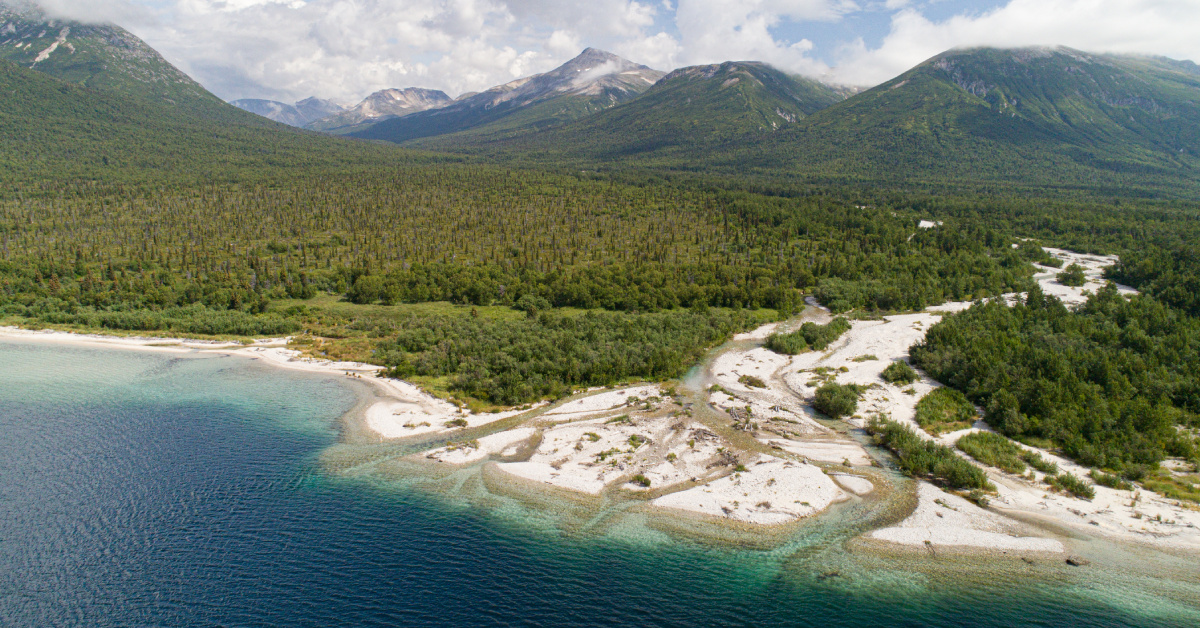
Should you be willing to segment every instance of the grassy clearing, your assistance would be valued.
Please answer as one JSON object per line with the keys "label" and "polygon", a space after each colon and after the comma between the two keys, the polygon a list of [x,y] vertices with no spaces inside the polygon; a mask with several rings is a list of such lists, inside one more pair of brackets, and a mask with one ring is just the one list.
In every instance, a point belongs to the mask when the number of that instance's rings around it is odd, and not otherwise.
{"label": "grassy clearing", "polygon": [[1148,476],[1141,482],[1145,487],[1168,498],[1196,503],[1200,503],[1200,474],[1177,476],[1165,470],[1160,470]]}

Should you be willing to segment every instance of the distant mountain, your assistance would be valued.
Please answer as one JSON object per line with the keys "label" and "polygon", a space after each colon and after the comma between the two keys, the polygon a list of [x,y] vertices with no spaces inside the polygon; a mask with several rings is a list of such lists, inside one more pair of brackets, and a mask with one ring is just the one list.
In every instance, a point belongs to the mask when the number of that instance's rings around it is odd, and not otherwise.
{"label": "distant mountain", "polygon": [[383,120],[403,117],[415,113],[443,107],[453,103],[452,99],[442,91],[416,88],[388,89],[375,92],[354,107],[313,120],[305,124],[309,129],[342,134],[348,132],[361,129],[363,125]]}
{"label": "distant mountain", "polygon": [[[688,67],[671,72],[642,94],[627,102],[539,134],[522,136],[493,148],[502,150],[535,151],[544,154],[570,153],[565,158],[577,158],[584,155],[594,159],[625,158],[629,156],[691,151],[777,132],[843,100],[853,90],[832,87],[813,80],[790,75],[762,63],[752,62],[727,62],[720,64]],[[422,146],[455,149],[477,138],[450,136],[422,141]]]}
{"label": "distant mountain", "polygon": [[971,186],[1000,184],[1002,188],[1101,189],[1128,196],[1176,189],[1176,182],[1200,183],[1200,66],[1162,58],[1085,53],[1065,48],[982,49],[950,50],[879,86],[857,93],[786,75],[761,64],[740,62],[676,70],[643,94],[619,106],[535,132],[449,135],[411,142],[419,147],[472,153],[484,158],[585,169],[634,168],[787,178],[839,185],[864,183],[911,186]]}
{"label": "distant mountain", "polygon": [[295,127],[301,127],[320,119],[343,112],[345,108],[338,104],[328,100],[320,99],[313,97],[291,104],[271,100],[253,99],[242,99],[231,101],[230,104],[241,109],[272,120]]}
{"label": "distant mountain", "polygon": [[205,108],[223,103],[188,76],[170,64],[157,52],[135,36],[121,28],[110,24],[86,24],[49,18],[42,10],[28,3],[0,3],[0,58],[79,85],[116,91],[184,106]]}
{"label": "distant mountain", "polygon": [[1066,48],[986,49],[950,50],[885,83],[818,113],[758,145],[738,147],[709,160],[709,164],[729,168],[883,177],[891,179],[994,180],[1020,184],[1077,185],[1106,180],[1118,185],[1141,185],[1156,176],[1200,176],[1200,71],[1195,64],[1159,58],[1084,53]]}
{"label": "distant mountain", "polygon": [[662,77],[663,73],[600,50],[589,48],[575,58],[550,72],[517,80],[456,101],[442,108],[378,123],[352,134],[356,137],[402,142],[413,139],[468,131],[476,135],[502,136],[506,134],[543,128],[582,117],[627,101],[644,92]]}

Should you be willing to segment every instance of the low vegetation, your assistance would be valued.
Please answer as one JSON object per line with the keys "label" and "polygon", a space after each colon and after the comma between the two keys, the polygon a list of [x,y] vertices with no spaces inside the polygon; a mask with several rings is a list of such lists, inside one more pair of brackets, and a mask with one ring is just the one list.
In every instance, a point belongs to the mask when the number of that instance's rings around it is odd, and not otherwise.
{"label": "low vegetation", "polygon": [[748,387],[755,388],[766,388],[767,384],[762,379],[755,376],[747,375],[743,375],[739,377],[738,382]]}
{"label": "low vegetation", "polygon": [[799,330],[790,333],[780,334],[771,334],[765,344],[766,348],[781,354],[793,355],[812,350],[822,351],[852,327],[850,323],[845,317],[836,317],[829,324],[821,325],[810,322],[804,323]]}
{"label": "low vegetation", "polygon": [[911,384],[919,379],[919,375],[912,367],[902,360],[898,360],[893,362],[881,372],[882,379],[889,384],[901,386]]}
{"label": "low vegetation", "polygon": [[1092,480],[1098,485],[1118,490],[1130,491],[1134,489],[1134,485],[1130,482],[1117,475],[1107,473],[1097,470],[1092,470],[1089,475]]}
{"label": "low vegetation", "polygon": [[1026,473],[1026,464],[1046,473],[1057,474],[1057,465],[1042,458],[1040,454],[1022,448],[1005,437],[994,433],[981,431],[968,434],[956,441],[958,448],[983,464],[1001,469],[1006,472],[1019,475]]}
{"label": "low vegetation", "polygon": [[829,382],[824,384],[816,391],[813,403],[814,408],[833,419],[837,419],[853,415],[857,409],[858,401],[864,389],[860,386],[851,384],[845,385],[834,382]]}
{"label": "low vegetation", "polygon": [[1067,472],[1063,472],[1056,475],[1047,475],[1045,480],[1053,489],[1071,494],[1076,497],[1090,500],[1095,497],[1095,492],[1093,486],[1076,476]]}
{"label": "low vegetation", "polygon": [[878,444],[887,448],[897,455],[901,470],[910,476],[931,480],[953,489],[990,491],[994,489],[982,470],[956,454],[949,448],[921,437],[907,426],[884,418],[876,417],[869,422],[867,428]]}
{"label": "low vegetation", "polygon": [[974,424],[977,416],[976,409],[962,393],[950,388],[943,387],[935,389],[919,400],[916,406],[915,420],[921,428],[933,435],[969,428]]}

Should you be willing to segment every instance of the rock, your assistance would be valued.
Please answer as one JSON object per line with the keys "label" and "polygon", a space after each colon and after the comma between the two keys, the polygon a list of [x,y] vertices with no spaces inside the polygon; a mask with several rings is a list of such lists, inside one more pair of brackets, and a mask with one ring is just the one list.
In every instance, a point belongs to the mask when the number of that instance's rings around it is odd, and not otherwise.
{"label": "rock", "polygon": [[1090,561],[1085,558],[1077,556],[1071,556],[1067,557],[1065,562],[1069,565],[1074,566],[1085,566],[1090,565]]}

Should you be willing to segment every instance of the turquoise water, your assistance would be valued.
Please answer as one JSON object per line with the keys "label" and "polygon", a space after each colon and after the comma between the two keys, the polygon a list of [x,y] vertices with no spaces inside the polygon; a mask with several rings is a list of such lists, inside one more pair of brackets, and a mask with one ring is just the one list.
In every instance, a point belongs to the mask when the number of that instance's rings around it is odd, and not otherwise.
{"label": "turquoise water", "polygon": [[[514,497],[490,494],[476,469],[438,477],[405,477],[358,468],[330,468],[330,452],[341,451],[341,415],[354,406],[359,392],[338,378],[271,370],[240,358],[69,348],[26,343],[0,343],[0,626],[352,626],[393,625],[691,626],[704,625],[867,626],[1200,626],[1200,586],[1195,575],[1170,580],[1118,569],[1065,570],[1057,566],[925,561],[918,565],[848,553],[836,547],[811,548],[801,538],[768,552],[691,542],[657,530],[635,515],[595,532],[566,527],[553,511]],[[363,459],[380,460],[364,448]]]}

